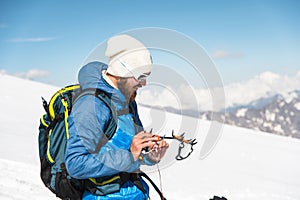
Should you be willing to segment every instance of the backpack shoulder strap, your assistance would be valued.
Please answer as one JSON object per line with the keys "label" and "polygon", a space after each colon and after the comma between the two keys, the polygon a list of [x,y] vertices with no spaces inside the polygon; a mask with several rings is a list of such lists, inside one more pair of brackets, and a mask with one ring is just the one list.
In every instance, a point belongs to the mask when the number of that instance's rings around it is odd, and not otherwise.
{"label": "backpack shoulder strap", "polygon": [[111,96],[105,92],[101,90],[93,88],[90,88],[86,89],[80,90],[80,92],[76,94],[75,93],[73,104],[74,105],[77,100],[83,96],[90,95],[92,95],[96,97],[102,101],[110,110],[112,114],[112,117],[104,132],[104,136],[102,137],[101,138],[96,147],[94,151],[90,152],[93,153],[97,153],[100,151],[101,147],[105,145],[113,136],[117,128],[117,118],[120,114],[116,111],[115,107],[111,104]]}

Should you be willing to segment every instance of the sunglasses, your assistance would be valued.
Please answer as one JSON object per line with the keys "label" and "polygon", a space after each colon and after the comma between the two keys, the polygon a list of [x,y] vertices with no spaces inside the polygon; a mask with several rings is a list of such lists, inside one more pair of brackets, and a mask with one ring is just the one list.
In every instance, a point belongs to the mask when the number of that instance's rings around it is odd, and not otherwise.
{"label": "sunglasses", "polygon": [[145,81],[147,79],[151,72],[140,74],[142,75],[133,74],[130,69],[131,67],[126,63],[120,59],[118,60],[121,64],[121,65],[127,69],[128,69],[129,72],[132,73],[133,77],[139,82]]}
{"label": "sunglasses", "polygon": [[149,73],[144,73],[137,78],[135,78],[137,81],[142,82],[140,81],[145,81],[148,77],[150,75],[150,71]]}

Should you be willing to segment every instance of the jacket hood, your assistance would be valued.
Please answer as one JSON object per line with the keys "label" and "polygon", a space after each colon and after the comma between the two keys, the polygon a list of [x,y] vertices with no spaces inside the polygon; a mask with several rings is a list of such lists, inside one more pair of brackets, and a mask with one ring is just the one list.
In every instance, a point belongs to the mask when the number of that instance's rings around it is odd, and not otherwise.
{"label": "jacket hood", "polygon": [[106,93],[111,94],[111,99],[115,102],[117,107],[124,105],[125,102],[126,104],[126,99],[125,97],[120,90],[114,88],[107,83],[104,79],[102,75],[102,71],[107,69],[108,66],[106,64],[99,62],[90,62],[81,68],[78,74],[78,81],[82,89],[92,88],[96,88],[106,92]]}
{"label": "jacket hood", "polygon": [[93,88],[95,88],[100,89],[109,93],[114,93],[114,91],[115,89],[108,84],[104,79],[102,75],[102,71],[107,69],[107,65],[103,63],[99,62],[92,62],[87,64],[81,68],[78,74],[78,81],[81,86],[82,89]]}

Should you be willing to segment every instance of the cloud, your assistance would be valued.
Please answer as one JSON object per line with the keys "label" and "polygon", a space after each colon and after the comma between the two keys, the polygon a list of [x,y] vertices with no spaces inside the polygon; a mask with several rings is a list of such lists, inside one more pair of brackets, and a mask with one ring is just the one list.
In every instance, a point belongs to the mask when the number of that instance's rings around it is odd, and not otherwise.
{"label": "cloud", "polygon": [[300,70],[293,76],[282,75],[271,72],[268,71],[260,74],[253,78],[245,82],[239,83],[234,83],[229,85],[225,87],[227,106],[232,106],[236,104],[247,104],[259,98],[265,97],[269,97],[276,94],[280,94],[286,96],[290,92],[295,90],[299,90],[300,86]]}
{"label": "cloud", "polygon": [[0,75],[4,75],[8,74],[6,70],[4,69],[0,69]]}
{"label": "cloud", "polygon": [[257,99],[270,97],[276,94],[280,94],[286,97],[290,91],[299,90],[300,86],[300,70],[294,75],[290,76],[278,74],[267,71],[256,76],[246,81],[233,83],[226,85],[222,88],[202,89],[191,89],[191,86],[183,85],[176,89],[170,90],[170,88],[166,87],[160,90],[156,90],[155,88],[143,89],[137,99],[139,103],[165,107],[171,107],[179,109],[185,109],[196,110],[197,108],[193,102],[194,96],[196,99],[198,104],[199,110],[215,110],[223,109],[222,104],[223,106],[224,99],[214,99],[217,105],[212,105],[212,90],[216,95],[220,89],[225,91],[225,106],[226,108],[238,105],[246,105]]}
{"label": "cloud", "polygon": [[214,59],[218,59],[233,58],[239,58],[243,56],[243,54],[239,52],[233,53],[223,50],[218,50],[214,51],[211,55],[211,57]]}
{"label": "cloud", "polygon": [[57,39],[53,37],[36,37],[34,38],[15,38],[8,40],[11,42],[19,43],[22,42],[45,42]]}
{"label": "cloud", "polygon": [[20,72],[13,74],[16,76],[22,78],[33,80],[39,78],[47,77],[50,73],[48,71],[37,69],[30,69],[29,71],[25,72]]}
{"label": "cloud", "polygon": [[209,90],[201,89],[196,90],[189,85],[182,85],[177,88],[169,86],[165,86],[155,87],[151,87],[152,85],[148,83],[148,86],[142,89],[137,97],[137,102],[143,104],[151,106],[170,107],[181,110],[195,110],[193,111],[202,110],[212,110],[212,101]]}

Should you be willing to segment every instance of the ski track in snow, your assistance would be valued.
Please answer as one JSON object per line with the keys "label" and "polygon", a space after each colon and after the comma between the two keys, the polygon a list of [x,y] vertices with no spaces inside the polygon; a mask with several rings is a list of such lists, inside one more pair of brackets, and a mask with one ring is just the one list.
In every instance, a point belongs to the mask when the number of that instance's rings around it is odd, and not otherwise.
{"label": "ski track in snow", "polygon": [[[189,118],[190,121],[196,120],[198,124],[197,135],[198,142],[192,155],[186,160],[168,165],[162,161],[160,165],[162,177],[162,188],[167,199],[172,200],[176,199],[195,200],[207,200],[215,195],[225,197],[229,200],[255,200],[259,199],[270,200],[300,200],[300,172],[299,168],[300,160],[300,140],[268,134],[247,129],[228,126],[224,126],[223,133],[217,145],[208,157],[203,160],[199,159],[200,151],[211,122]],[[39,118],[43,111],[40,96],[44,96],[47,101],[58,88],[5,75],[0,75],[0,121],[0,200],[45,199],[49,200],[57,198],[43,184],[39,176],[39,163],[37,142]],[[162,134],[170,134],[172,129],[179,130],[181,121],[181,116],[169,113],[160,113],[156,111],[158,115],[165,115],[165,120],[163,124],[164,128],[158,131]],[[148,108],[140,107],[141,118],[148,130],[152,120],[158,120],[151,117],[153,113]],[[143,169],[151,171],[150,176],[160,188],[160,183],[156,166]],[[160,199],[151,187],[151,200]],[[171,151],[166,156],[174,156]],[[178,144],[171,142],[170,147]],[[19,85],[23,85],[20,91]],[[189,132],[188,126],[185,131]]]}

